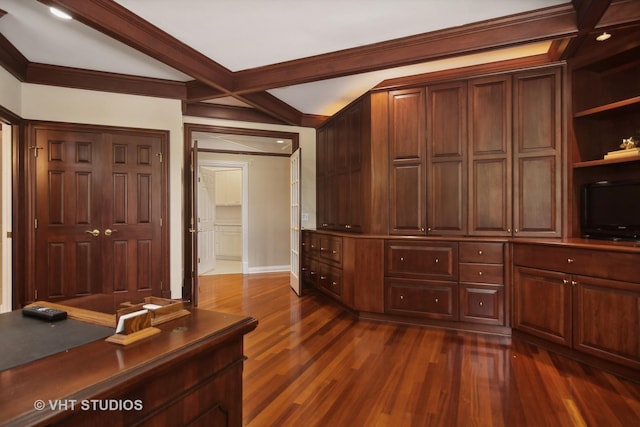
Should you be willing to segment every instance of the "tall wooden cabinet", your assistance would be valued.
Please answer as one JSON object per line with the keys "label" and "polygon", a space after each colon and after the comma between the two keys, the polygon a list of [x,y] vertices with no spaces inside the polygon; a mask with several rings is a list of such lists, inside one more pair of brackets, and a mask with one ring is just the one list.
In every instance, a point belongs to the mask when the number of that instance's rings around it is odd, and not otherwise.
{"label": "tall wooden cabinet", "polygon": [[561,150],[563,138],[562,129],[562,73],[560,68],[552,68],[518,73],[514,74],[513,139],[513,191],[514,201],[513,224],[513,234],[517,236],[556,237],[561,236],[561,213],[562,179]]}
{"label": "tall wooden cabinet", "polygon": [[425,88],[420,88],[392,91],[389,94],[389,217],[390,221],[389,228],[389,234],[418,235],[424,235],[426,230],[426,146],[424,141],[425,133]]}
{"label": "tall wooden cabinet", "polygon": [[452,82],[427,87],[427,177],[427,233],[432,234],[461,235],[467,234],[467,150],[467,82]]}
{"label": "tall wooden cabinet", "polygon": [[512,129],[512,79],[509,74],[473,79],[469,82],[468,121],[469,142],[468,157],[469,168],[468,217],[469,235],[481,236],[494,235],[507,236],[511,235],[513,202],[512,193],[512,145],[511,141]]}

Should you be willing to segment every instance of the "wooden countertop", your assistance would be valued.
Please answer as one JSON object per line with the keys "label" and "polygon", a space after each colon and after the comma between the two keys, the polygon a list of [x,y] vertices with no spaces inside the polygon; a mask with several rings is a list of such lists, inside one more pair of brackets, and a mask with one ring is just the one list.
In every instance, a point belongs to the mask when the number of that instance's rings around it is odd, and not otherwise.
{"label": "wooden countertop", "polygon": [[213,348],[227,341],[239,338],[257,328],[258,320],[240,315],[193,309],[190,315],[158,326],[161,332],[154,337],[125,347],[100,340],[20,366],[0,372],[0,420],[4,423],[24,425],[40,422],[59,415],[49,409],[37,411],[33,407],[36,401],[75,400],[79,402],[122,386],[132,379],[151,378],[155,368],[170,363],[179,363],[195,351]]}

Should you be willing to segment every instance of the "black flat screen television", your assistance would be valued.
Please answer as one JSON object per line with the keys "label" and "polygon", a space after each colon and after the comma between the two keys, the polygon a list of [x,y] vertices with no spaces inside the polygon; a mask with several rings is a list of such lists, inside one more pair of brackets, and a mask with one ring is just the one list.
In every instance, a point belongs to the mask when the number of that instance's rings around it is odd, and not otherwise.
{"label": "black flat screen television", "polygon": [[584,237],[611,239],[621,239],[640,240],[640,180],[612,181],[605,181],[586,184],[581,187],[581,230]]}

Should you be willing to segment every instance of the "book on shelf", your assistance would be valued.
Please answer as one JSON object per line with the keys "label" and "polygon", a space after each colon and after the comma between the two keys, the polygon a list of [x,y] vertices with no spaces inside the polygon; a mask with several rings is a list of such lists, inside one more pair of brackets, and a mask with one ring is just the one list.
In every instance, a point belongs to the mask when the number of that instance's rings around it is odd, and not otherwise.
{"label": "book on shelf", "polygon": [[604,159],[618,158],[629,157],[640,156],[640,147],[633,147],[635,148],[624,149],[612,151],[608,152],[604,157]]}

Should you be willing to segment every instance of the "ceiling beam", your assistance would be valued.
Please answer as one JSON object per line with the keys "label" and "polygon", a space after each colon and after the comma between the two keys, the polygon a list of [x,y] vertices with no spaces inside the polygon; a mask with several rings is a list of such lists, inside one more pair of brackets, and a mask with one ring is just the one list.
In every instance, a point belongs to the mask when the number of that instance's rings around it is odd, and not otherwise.
{"label": "ceiling beam", "polygon": [[413,64],[460,55],[475,53],[540,41],[558,39],[576,35],[575,11],[569,4],[544,9],[476,23],[454,28],[436,31],[374,44],[236,72],[234,89],[236,93],[250,92],[272,88],[287,86],[348,75]]}
{"label": "ceiling beam", "polygon": [[[42,3],[51,6],[56,6],[70,14],[76,20],[155,59],[188,75],[214,89],[216,93],[228,96],[236,96],[233,90],[234,76],[232,72],[204,55],[148,22],[112,0],[37,0]],[[270,102],[265,106],[256,102],[251,104],[256,108],[289,124],[300,124],[290,121],[292,116],[299,120],[301,116],[300,112],[282,103],[275,110],[271,110],[274,104],[267,95],[262,98]]]}
{"label": "ceiling beam", "polygon": [[560,56],[563,59],[567,59],[573,56],[584,42],[589,33],[598,23],[611,3],[611,0],[572,0],[572,4],[576,12],[576,22],[578,33],[566,45]]}

